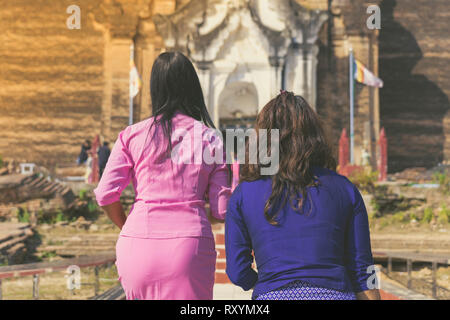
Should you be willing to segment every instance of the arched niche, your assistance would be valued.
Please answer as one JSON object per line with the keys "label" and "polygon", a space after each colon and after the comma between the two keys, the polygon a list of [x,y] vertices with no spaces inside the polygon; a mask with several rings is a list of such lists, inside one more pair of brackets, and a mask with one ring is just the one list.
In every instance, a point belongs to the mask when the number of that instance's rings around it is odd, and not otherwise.
{"label": "arched niche", "polygon": [[220,122],[222,128],[241,126],[243,124],[255,119],[258,112],[258,93],[255,85],[251,82],[239,81],[235,81],[227,84],[222,91],[219,96],[217,109],[218,111]]}

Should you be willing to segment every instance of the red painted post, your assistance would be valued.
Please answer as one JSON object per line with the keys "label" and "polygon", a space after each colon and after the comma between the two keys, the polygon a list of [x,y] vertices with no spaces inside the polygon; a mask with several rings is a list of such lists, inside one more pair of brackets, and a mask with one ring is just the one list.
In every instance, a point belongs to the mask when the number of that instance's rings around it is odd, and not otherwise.
{"label": "red painted post", "polygon": [[89,183],[97,183],[99,180],[99,174],[98,157],[97,152],[100,142],[99,136],[97,134],[93,141],[91,149],[92,164],[92,170],[89,179]]}
{"label": "red painted post", "polygon": [[387,139],[384,128],[382,128],[380,132],[379,143],[378,141],[380,153],[379,151],[378,166],[379,176],[378,180],[381,181],[386,181],[387,179]]}
{"label": "red painted post", "polygon": [[344,172],[346,167],[347,167],[349,160],[349,141],[345,127],[342,131],[341,136],[339,140],[339,164],[338,162],[339,167],[339,171],[340,173]]}

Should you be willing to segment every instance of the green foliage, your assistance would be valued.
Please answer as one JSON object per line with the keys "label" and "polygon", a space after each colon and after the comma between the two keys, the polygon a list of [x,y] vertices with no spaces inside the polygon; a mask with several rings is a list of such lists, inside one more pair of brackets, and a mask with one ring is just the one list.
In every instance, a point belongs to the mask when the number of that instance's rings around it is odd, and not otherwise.
{"label": "green foliage", "polygon": [[43,210],[44,209],[39,209],[37,215],[37,223],[40,224],[47,223],[49,222],[48,219],[45,214]]}
{"label": "green foliage", "polygon": [[61,210],[58,210],[58,212],[55,218],[54,217],[54,221],[55,223],[67,220],[64,214]]}
{"label": "green foliage", "polygon": [[445,204],[442,204],[441,209],[438,216],[438,222],[442,224],[446,224],[449,222],[450,218],[450,209],[447,208]]}
{"label": "green foliage", "polygon": [[407,221],[407,214],[404,212],[396,212],[392,217],[392,222],[397,223],[401,223]]}
{"label": "green foliage", "polygon": [[87,191],[87,189],[83,189],[79,191],[79,199],[82,200],[86,200],[87,196],[88,189]]}
{"label": "green foliage", "polygon": [[57,209],[57,211],[44,211],[43,209],[39,209],[37,216],[38,224],[52,224],[63,221],[68,221],[69,219],[69,215],[67,212],[63,212],[61,209]]}
{"label": "green foliage", "polygon": [[424,210],[423,218],[422,216],[422,222],[425,223],[430,223],[434,216],[432,208],[428,207]]}
{"label": "green foliage", "polygon": [[96,203],[92,201],[89,201],[88,204],[88,209],[89,213],[93,213],[97,211],[98,209],[98,207]]}
{"label": "green foliage", "polygon": [[381,229],[382,229],[389,225],[389,222],[387,218],[385,217],[383,217],[379,219],[380,230]]}
{"label": "green foliage", "polygon": [[19,222],[24,223],[29,223],[30,221],[30,214],[26,208],[25,209],[19,208],[19,210],[17,212],[17,217]]}
{"label": "green foliage", "polygon": [[438,172],[435,172],[433,176],[433,182],[439,184],[441,192],[446,195],[450,195],[450,170],[447,169],[446,171],[442,173]]}
{"label": "green foliage", "polygon": [[4,165],[4,162],[2,156],[0,156],[0,167],[1,169]]}
{"label": "green foliage", "polygon": [[60,240],[56,240],[58,241],[53,241],[53,245],[63,245],[64,243],[64,241]]}
{"label": "green foliage", "polygon": [[41,258],[45,259],[50,258],[57,257],[57,255],[55,251],[43,251],[41,255]]}
{"label": "green foliage", "polygon": [[367,168],[363,170],[356,170],[351,173],[348,177],[351,182],[356,185],[359,190],[362,191],[369,192],[373,192],[375,188],[375,184],[378,179],[378,173],[377,171],[373,171],[369,168]]}
{"label": "green foliage", "polygon": [[370,201],[370,205],[372,208],[372,213],[371,211],[370,216],[373,218],[371,219],[381,216],[380,211],[380,206],[376,198],[377,197],[373,197]]}
{"label": "green foliage", "polygon": [[419,221],[419,220],[418,216],[414,213],[410,213],[408,214],[409,218],[410,221],[414,220]]}

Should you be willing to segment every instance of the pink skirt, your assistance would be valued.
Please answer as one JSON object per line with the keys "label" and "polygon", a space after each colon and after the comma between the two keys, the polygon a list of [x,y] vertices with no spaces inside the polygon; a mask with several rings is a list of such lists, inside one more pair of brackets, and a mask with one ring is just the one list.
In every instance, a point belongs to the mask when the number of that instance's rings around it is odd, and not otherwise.
{"label": "pink skirt", "polygon": [[202,237],[176,238],[164,239],[136,238],[120,235],[116,245],[116,264],[121,284],[128,300],[212,300],[215,274],[216,253],[214,239]]}

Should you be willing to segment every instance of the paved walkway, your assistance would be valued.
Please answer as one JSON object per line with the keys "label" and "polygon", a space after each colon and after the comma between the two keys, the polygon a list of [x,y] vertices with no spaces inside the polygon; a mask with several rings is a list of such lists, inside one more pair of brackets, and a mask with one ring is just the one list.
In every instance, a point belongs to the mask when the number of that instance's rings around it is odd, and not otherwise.
{"label": "paved walkway", "polygon": [[[398,283],[388,278],[382,274],[381,277],[381,290],[383,291],[382,296],[383,300],[433,300],[432,298],[416,292],[410,290]],[[214,300],[251,300],[252,290],[246,291],[242,290],[241,288],[231,284],[215,284],[214,289]]]}
{"label": "paved walkway", "polygon": [[251,298],[252,290],[246,291],[245,291],[239,287],[232,284],[215,284],[214,288],[214,292],[213,299],[216,300],[251,300]]}
{"label": "paved walkway", "polygon": [[[433,298],[408,289],[406,287],[391,279],[390,279],[383,274],[381,274],[381,290],[385,291],[388,295],[387,297],[383,297],[384,299],[389,300],[393,299],[397,300],[434,300]],[[388,296],[393,296],[392,298]]]}

